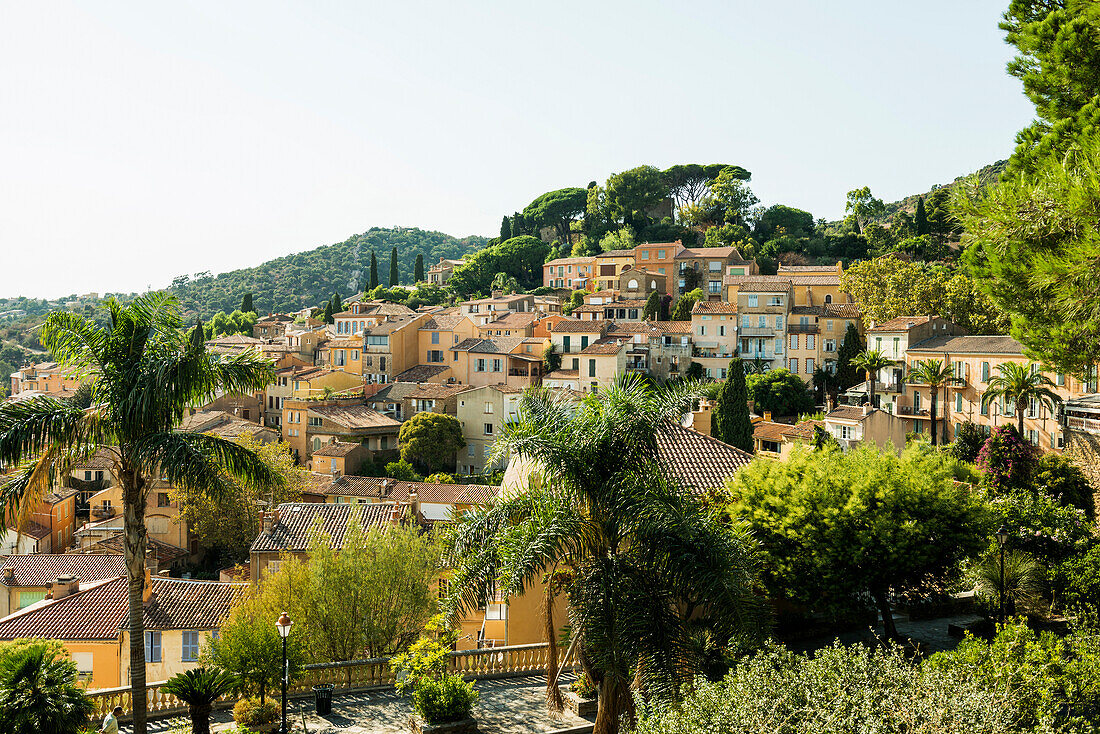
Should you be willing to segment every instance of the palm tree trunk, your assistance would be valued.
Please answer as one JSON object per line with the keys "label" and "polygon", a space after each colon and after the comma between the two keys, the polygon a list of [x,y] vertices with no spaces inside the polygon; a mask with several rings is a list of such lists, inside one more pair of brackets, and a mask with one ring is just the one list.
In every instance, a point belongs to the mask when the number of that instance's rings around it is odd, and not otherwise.
{"label": "palm tree trunk", "polygon": [[144,521],[145,504],[143,495],[144,479],[133,468],[120,471],[124,502],[124,552],[128,575],[128,621],[130,641],[130,679],[133,715],[133,734],[146,734],[147,697],[144,640],[143,599],[145,568],[146,536]]}
{"label": "palm tree trunk", "polygon": [[1024,435],[1024,411],[1020,402],[1021,401],[1017,401],[1016,412],[1018,433],[1022,439]]}
{"label": "palm tree trunk", "polygon": [[190,708],[190,715],[192,726],[191,730],[192,734],[210,734],[210,714],[212,707],[211,705],[203,705],[199,706],[193,705]]}
{"label": "palm tree trunk", "polygon": [[545,600],[545,612],[546,636],[548,644],[548,660],[546,698],[547,710],[551,713],[561,713],[564,708],[564,703],[557,679],[558,667],[558,654],[553,615],[553,604],[554,598],[553,591],[554,581],[551,573],[546,585]]}
{"label": "palm tree trunk", "polygon": [[950,422],[949,419],[949,411],[946,406],[949,405],[947,390],[947,385],[945,382],[944,389],[944,403],[945,407],[941,437],[941,443],[945,446],[948,442],[948,437],[949,433],[948,428]]}
{"label": "palm tree trunk", "polygon": [[931,425],[931,445],[936,447],[937,443],[937,396],[934,388],[931,394],[931,405],[930,409]]}
{"label": "palm tree trunk", "polygon": [[620,718],[623,712],[623,696],[630,697],[629,688],[616,678],[607,674],[600,683],[597,714],[593,729],[593,734],[618,734],[620,727]]}
{"label": "palm tree trunk", "polygon": [[892,610],[888,601],[885,587],[877,585],[871,589],[872,595],[883,621],[883,626],[884,636],[889,640],[897,640],[900,638],[893,620]]}
{"label": "palm tree trunk", "polygon": [[874,374],[870,371],[868,371],[869,389],[869,397],[870,403],[872,410],[875,406],[875,378]]}

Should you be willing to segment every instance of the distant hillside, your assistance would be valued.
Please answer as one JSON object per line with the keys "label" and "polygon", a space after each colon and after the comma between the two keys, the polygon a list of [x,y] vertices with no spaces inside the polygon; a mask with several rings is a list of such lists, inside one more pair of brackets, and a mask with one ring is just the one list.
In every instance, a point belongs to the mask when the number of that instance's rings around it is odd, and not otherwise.
{"label": "distant hillside", "polygon": [[[905,211],[912,215],[916,210],[918,199],[923,196],[926,201],[933,192],[940,189],[950,189],[955,184],[975,174],[969,174],[958,177],[950,183],[934,186],[928,191],[923,193],[910,195],[898,201],[885,204],[886,212],[882,220],[885,223],[890,221],[896,211],[900,209]],[[1007,160],[1001,160],[992,164],[986,165],[977,172],[980,183],[984,186],[998,180],[1007,164]]]}
{"label": "distant hillside", "polygon": [[185,311],[209,318],[218,311],[230,312],[240,307],[244,294],[252,293],[255,309],[260,313],[292,311],[321,304],[337,291],[343,299],[364,290],[369,284],[371,251],[377,254],[379,283],[388,285],[391,248],[397,246],[400,283],[406,285],[413,283],[414,265],[417,254],[424,255],[425,271],[441,258],[459,258],[486,245],[486,238],[474,236],[459,239],[443,233],[412,228],[373,228],[362,234],[354,235],[343,242],[272,260],[252,268],[189,279],[185,276],[175,280],[169,290],[178,296]]}

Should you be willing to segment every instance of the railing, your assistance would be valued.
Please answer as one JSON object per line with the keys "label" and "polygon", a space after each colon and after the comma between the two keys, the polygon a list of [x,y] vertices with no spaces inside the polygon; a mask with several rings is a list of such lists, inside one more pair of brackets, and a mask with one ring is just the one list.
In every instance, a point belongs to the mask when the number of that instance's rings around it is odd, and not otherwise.
{"label": "railing", "polygon": [[820,329],[818,324],[788,324],[787,328],[789,333],[812,333],[814,334],[819,333]]}
{"label": "railing", "polygon": [[[447,653],[449,670],[468,679],[495,678],[532,675],[547,672],[549,646],[546,642],[524,645],[454,651]],[[313,686],[330,683],[336,690],[353,691],[393,687],[397,678],[388,657],[305,665],[301,676],[290,685],[289,692],[300,696],[309,694]],[[148,715],[150,720],[183,715],[188,711],[186,704],[161,690],[165,680],[147,684]],[[94,718],[100,720],[116,706],[122,706],[125,718],[132,714],[131,688],[127,686],[91,691],[88,695],[94,706]],[[578,665],[575,652],[564,658],[568,648],[563,646],[559,652],[558,665],[569,671],[575,671]],[[220,708],[232,705],[232,698],[224,698],[216,705]]]}

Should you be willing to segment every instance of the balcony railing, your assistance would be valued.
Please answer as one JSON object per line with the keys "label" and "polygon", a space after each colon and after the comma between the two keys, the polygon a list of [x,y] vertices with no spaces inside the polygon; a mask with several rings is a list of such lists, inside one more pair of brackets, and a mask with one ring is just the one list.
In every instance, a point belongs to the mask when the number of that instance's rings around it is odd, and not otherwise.
{"label": "balcony railing", "polygon": [[[546,643],[535,644],[454,651],[447,653],[449,670],[468,679],[500,678],[546,673],[550,646]],[[305,665],[301,676],[290,685],[288,692],[299,697],[309,695],[315,685],[332,684],[337,691],[349,692],[393,687],[397,675],[390,666],[390,658],[374,658],[341,662]],[[149,720],[178,716],[188,713],[187,705],[161,689],[166,681],[147,684],[147,693]],[[93,716],[99,721],[116,706],[122,706],[125,718],[132,714],[132,692],[129,686],[91,691],[88,695],[95,707]],[[568,672],[580,668],[574,652],[565,657],[568,648],[561,646],[558,663]],[[219,700],[218,708],[229,707],[234,701],[229,697]]]}
{"label": "balcony railing", "polygon": [[814,334],[819,333],[820,329],[818,324],[789,324],[787,328],[789,333],[812,333]]}

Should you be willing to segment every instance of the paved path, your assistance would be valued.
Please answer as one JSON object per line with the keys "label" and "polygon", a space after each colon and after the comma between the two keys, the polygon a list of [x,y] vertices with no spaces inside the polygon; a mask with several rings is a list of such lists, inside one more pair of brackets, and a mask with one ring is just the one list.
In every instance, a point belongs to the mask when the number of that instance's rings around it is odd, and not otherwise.
{"label": "paved path", "polygon": [[[313,734],[409,734],[412,711],[408,699],[391,689],[334,696],[332,716],[320,717],[315,714],[313,698],[292,700],[288,705],[288,719],[293,732]],[[545,710],[545,678],[537,676],[475,681],[474,685],[479,694],[479,702],[474,711],[480,733],[487,734],[539,734],[591,723],[566,711],[560,718],[553,719]],[[182,719],[151,721],[150,732],[166,734],[190,733],[189,725],[181,730]],[[233,732],[232,711],[217,711],[212,717],[212,732]],[[571,676],[565,682],[573,681]]]}

